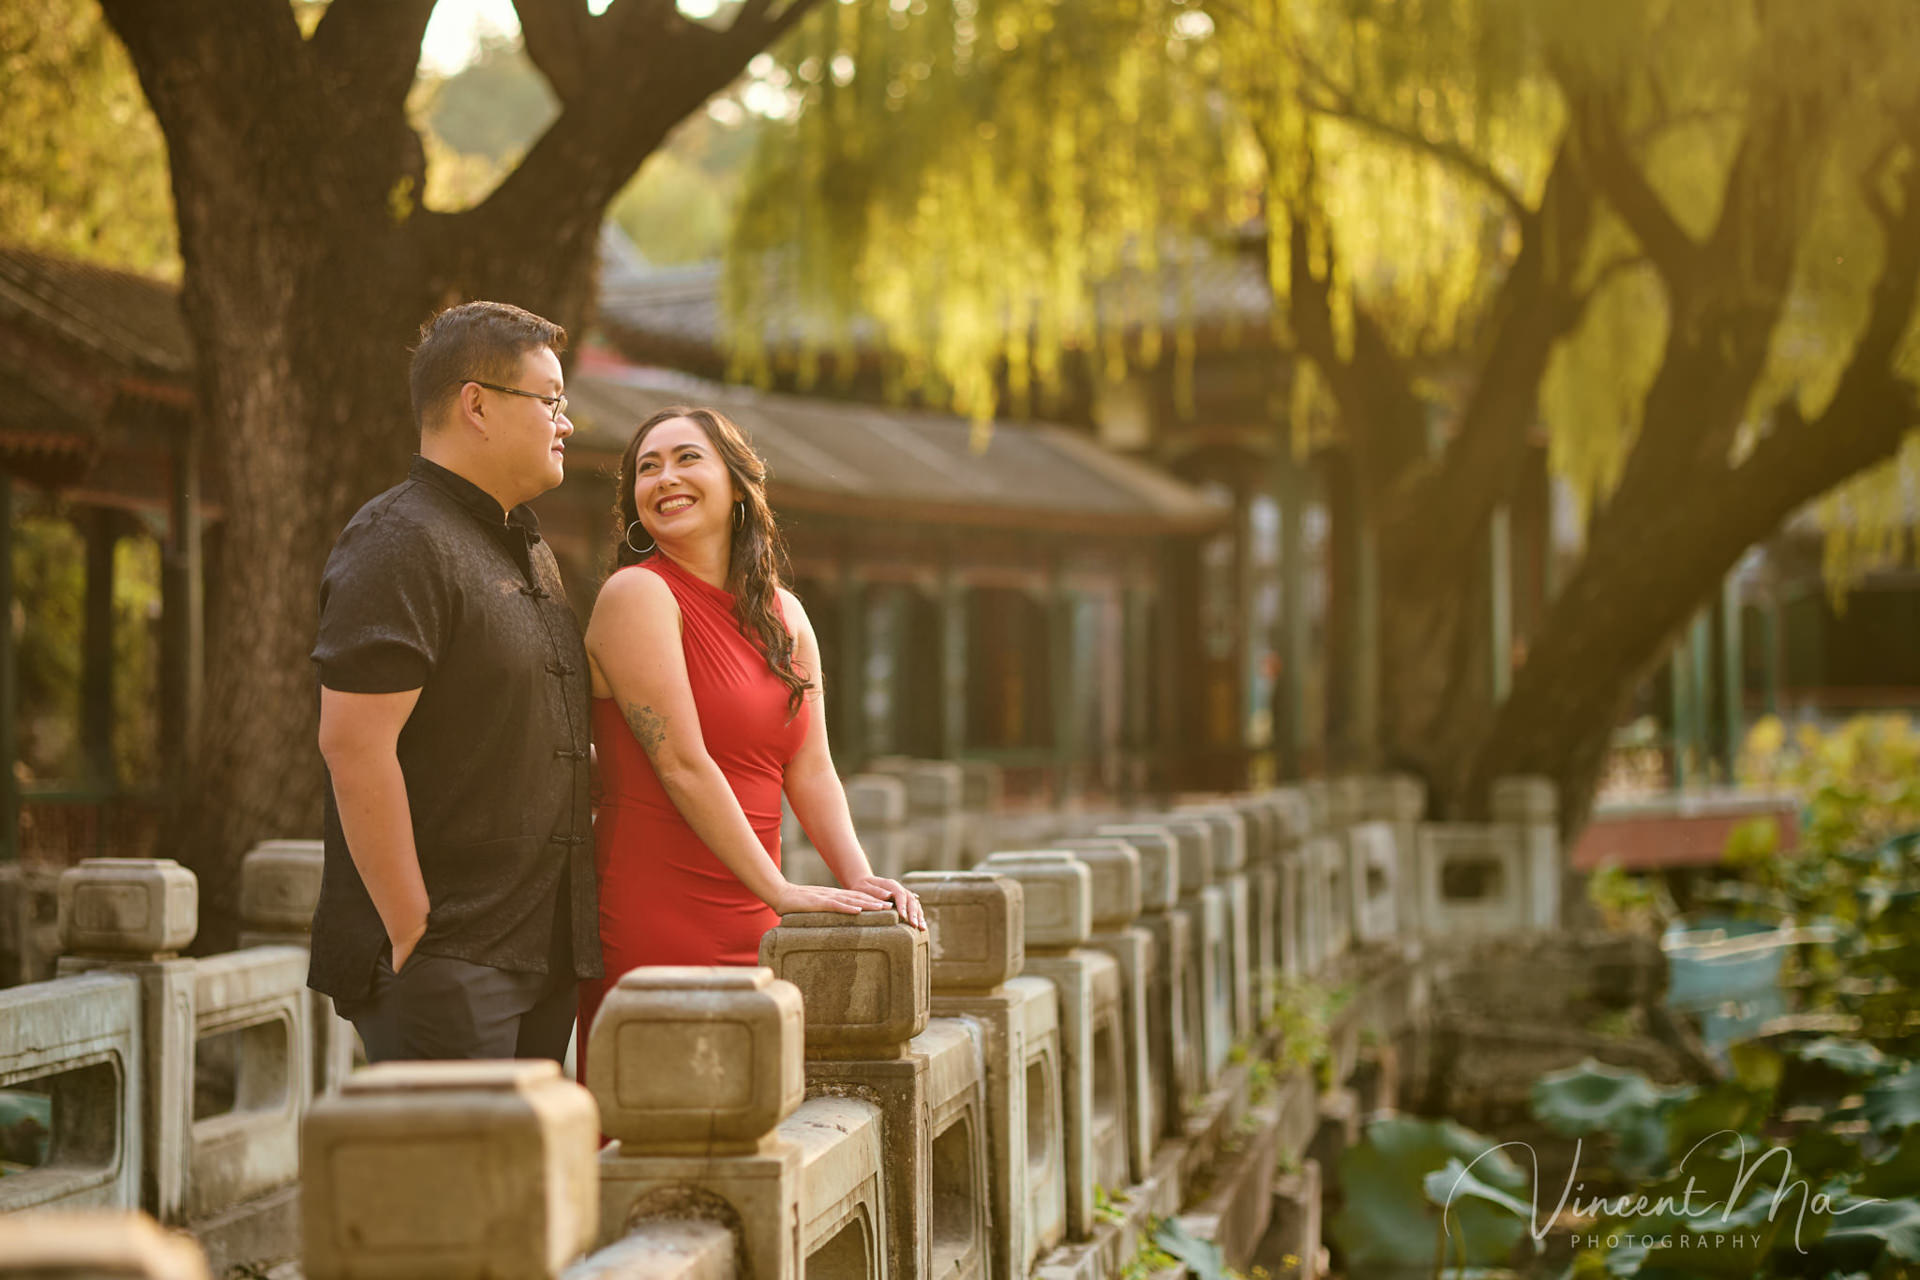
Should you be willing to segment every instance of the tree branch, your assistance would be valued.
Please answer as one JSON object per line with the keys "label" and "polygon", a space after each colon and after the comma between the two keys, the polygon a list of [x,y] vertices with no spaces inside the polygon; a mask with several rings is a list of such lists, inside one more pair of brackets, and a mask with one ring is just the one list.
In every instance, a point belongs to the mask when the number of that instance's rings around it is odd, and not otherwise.
{"label": "tree branch", "polygon": [[[1666,455],[1659,466],[1642,465],[1654,424],[1652,408],[1627,476],[1594,530],[1582,563],[1553,606],[1473,766],[1469,791],[1479,792],[1494,778],[1521,768],[1550,773],[1588,786],[1603,734],[1570,734],[1569,726],[1603,726],[1663,644],[1748,547],[1769,535],[1797,506],[1892,454],[1920,420],[1920,391],[1897,372],[1898,349],[1920,299],[1920,166],[1904,174],[1904,206],[1886,227],[1885,263],[1872,292],[1868,319],[1830,400],[1816,420],[1803,422],[1794,406],[1783,406],[1771,430],[1736,467],[1724,454]],[[1711,504],[1689,499],[1701,489],[1715,494]],[[1741,390],[1733,385],[1717,388],[1722,399]],[[1685,406],[1668,405],[1661,411],[1668,419]]]}
{"label": "tree branch", "polygon": [[298,99],[308,89],[297,69],[303,40],[289,4],[222,3],[218,0],[186,0],[159,6],[144,0],[100,0],[105,17],[127,49],[147,97],[174,151],[210,118],[229,121],[238,140],[248,136],[237,124],[253,115],[258,101],[277,102],[283,111],[296,115],[304,110]]}
{"label": "tree branch", "polygon": [[542,74],[562,104],[570,105],[589,84],[593,55],[594,27],[604,20],[591,14],[580,0],[514,0],[527,56]]}
{"label": "tree branch", "polygon": [[1574,127],[1590,163],[1594,178],[1662,275],[1676,283],[1690,280],[1697,270],[1701,248],[1677,220],[1629,151],[1616,117],[1589,94],[1574,102]]}
{"label": "tree branch", "polygon": [[[555,191],[577,192],[596,214],[674,126],[738,76],[749,60],[797,23],[818,0],[796,0],[776,12],[770,3],[748,3],[728,31],[713,32],[678,15],[672,0],[618,0],[587,27],[586,68],[575,87],[562,95],[563,110],[512,174],[477,208],[456,216],[491,224],[536,222],[552,215]],[[541,14],[543,50],[562,67],[568,65],[566,19]],[[550,10],[565,0],[530,0],[529,10]]]}
{"label": "tree branch", "polygon": [[1577,324],[1589,294],[1576,291],[1572,278],[1585,254],[1592,223],[1592,186],[1576,139],[1569,133],[1559,143],[1538,210],[1529,210],[1522,222],[1523,241],[1492,306],[1488,336],[1475,364],[1475,379],[1455,434],[1438,465],[1410,474],[1383,524],[1383,555],[1396,562],[1398,574],[1416,578],[1453,572],[1495,505],[1509,496],[1537,414],[1539,389],[1555,344]]}
{"label": "tree branch", "polygon": [[[1351,356],[1343,356],[1333,326],[1330,276],[1314,273],[1309,250],[1310,220],[1324,216],[1309,193],[1289,211],[1289,255],[1288,318],[1296,348],[1320,369],[1336,404],[1362,490],[1369,500],[1385,491],[1406,460],[1415,455],[1424,433],[1424,412],[1405,361],[1396,353],[1378,323],[1357,298],[1352,301],[1354,331]],[[1328,257],[1336,251],[1329,242]]]}
{"label": "tree branch", "polygon": [[402,106],[416,76],[420,46],[435,0],[332,0],[307,44],[310,56],[325,73],[324,86],[328,92],[352,94],[359,101]]}

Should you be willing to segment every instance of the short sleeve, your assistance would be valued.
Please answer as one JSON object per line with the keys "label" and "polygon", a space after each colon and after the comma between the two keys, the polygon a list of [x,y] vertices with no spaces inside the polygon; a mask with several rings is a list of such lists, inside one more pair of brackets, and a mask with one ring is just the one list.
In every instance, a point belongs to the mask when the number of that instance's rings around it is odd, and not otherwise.
{"label": "short sleeve", "polygon": [[450,609],[445,567],[424,530],[404,518],[388,517],[350,523],[328,559],[321,586],[318,633],[312,655],[324,687],[345,693],[400,693],[424,687],[445,647]]}

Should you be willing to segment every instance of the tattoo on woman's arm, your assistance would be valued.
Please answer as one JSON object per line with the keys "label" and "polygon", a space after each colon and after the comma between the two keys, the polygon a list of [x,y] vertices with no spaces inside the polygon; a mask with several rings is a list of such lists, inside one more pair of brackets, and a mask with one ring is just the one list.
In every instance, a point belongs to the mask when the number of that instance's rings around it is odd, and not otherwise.
{"label": "tattoo on woman's arm", "polygon": [[665,737],[666,727],[666,717],[649,706],[642,706],[629,702],[622,705],[624,717],[636,739],[651,758]]}

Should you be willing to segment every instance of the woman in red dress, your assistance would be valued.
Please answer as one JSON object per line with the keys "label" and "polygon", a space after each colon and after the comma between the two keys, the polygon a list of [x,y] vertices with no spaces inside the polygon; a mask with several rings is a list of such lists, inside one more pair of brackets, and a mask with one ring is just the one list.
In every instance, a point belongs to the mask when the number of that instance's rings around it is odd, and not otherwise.
{"label": "woman in red dress", "polygon": [[[780,538],[764,495],[765,465],[734,423],[711,409],[677,408],[656,413],[638,428],[621,461],[617,511],[624,533],[618,568],[601,589],[586,633],[599,785],[594,827],[605,979],[582,983],[578,1062],[586,1064],[585,1038],[606,989],[638,965],[753,965],[762,935],[785,913],[895,908],[915,927],[926,927],[918,900],[897,882],[874,875],[855,834],[844,793],[829,755],[816,636],[798,599],[779,585]],[[779,870],[782,791],[842,889],[791,884]]]}

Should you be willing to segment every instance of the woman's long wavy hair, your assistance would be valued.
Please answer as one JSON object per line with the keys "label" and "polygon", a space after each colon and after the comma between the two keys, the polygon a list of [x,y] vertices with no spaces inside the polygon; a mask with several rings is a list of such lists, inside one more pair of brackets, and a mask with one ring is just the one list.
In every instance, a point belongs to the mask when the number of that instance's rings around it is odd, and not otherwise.
{"label": "woman's long wavy hair", "polygon": [[715,409],[677,406],[659,410],[639,425],[621,459],[614,517],[617,567],[627,567],[658,552],[636,552],[626,533],[640,517],[635,499],[637,460],[649,431],[665,422],[685,418],[700,427],[722,459],[742,500],[743,516],[732,529],[727,589],[734,595],[734,614],[743,634],[760,648],[772,673],[789,688],[789,717],[797,713],[812,682],[794,667],[795,644],[786,627],[777,594],[786,562],[786,548],[765,496],[766,464],[737,425]]}

